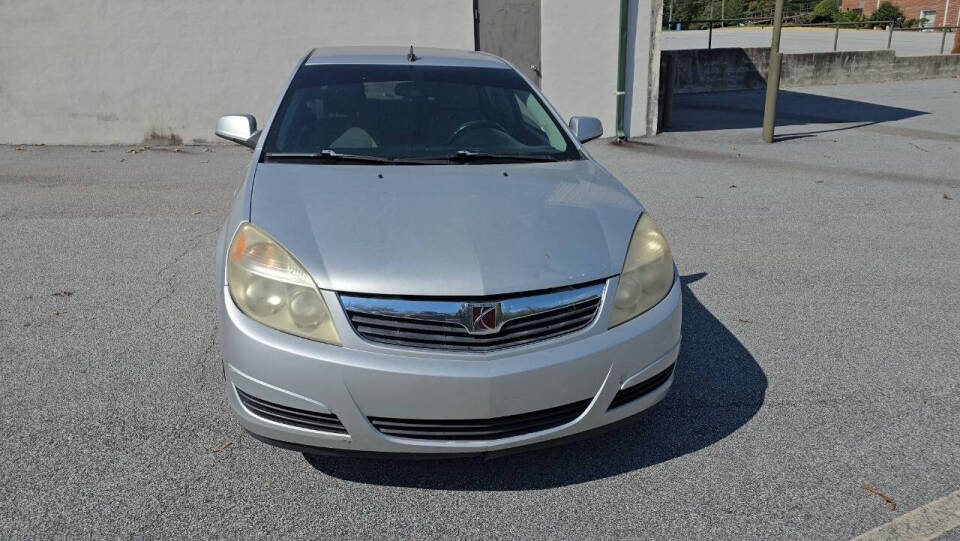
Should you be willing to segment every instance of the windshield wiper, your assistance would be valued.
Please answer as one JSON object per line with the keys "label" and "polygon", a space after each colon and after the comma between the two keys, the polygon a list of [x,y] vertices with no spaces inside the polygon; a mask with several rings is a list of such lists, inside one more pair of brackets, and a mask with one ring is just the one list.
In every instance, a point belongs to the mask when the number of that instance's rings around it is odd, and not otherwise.
{"label": "windshield wiper", "polygon": [[346,154],[327,149],[314,153],[266,153],[265,157],[272,160],[306,160],[329,161],[357,162],[366,163],[387,163],[391,164],[395,163],[394,159],[367,155]]}
{"label": "windshield wiper", "polygon": [[341,153],[328,149],[313,153],[292,153],[274,152],[265,154],[265,158],[272,160],[310,161],[372,163],[403,165],[412,165],[419,164],[428,165],[452,163],[512,161],[517,162],[551,162],[562,161],[557,157],[545,154],[501,154],[460,150],[452,154],[432,156],[397,157],[393,158]]}
{"label": "windshield wiper", "polygon": [[423,160],[424,161],[443,161],[463,163],[478,161],[499,161],[538,162],[554,162],[561,161],[561,159],[547,154],[504,154],[481,152],[477,152],[466,150],[460,150],[452,154],[439,156],[414,157],[402,159],[405,161]]}

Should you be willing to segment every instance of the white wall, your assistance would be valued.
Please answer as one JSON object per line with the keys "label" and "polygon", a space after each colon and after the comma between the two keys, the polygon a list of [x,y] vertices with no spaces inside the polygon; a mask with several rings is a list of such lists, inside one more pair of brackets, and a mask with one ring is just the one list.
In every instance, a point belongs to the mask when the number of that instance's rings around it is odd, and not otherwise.
{"label": "white wall", "polygon": [[[566,119],[573,115],[597,116],[603,122],[605,136],[616,136],[616,96],[619,43],[620,0],[543,0],[542,7],[541,53],[543,74],[541,87],[546,95]],[[630,0],[625,104],[627,111],[625,126],[628,138],[655,135],[660,53],[659,41],[662,0]]]}
{"label": "white wall", "polygon": [[[0,1],[0,144],[133,144],[155,136],[193,143],[212,141],[215,118],[227,112],[250,112],[264,123],[292,67],[312,47],[328,45],[414,45],[473,49],[472,0],[160,0]],[[542,0],[541,59],[543,90],[564,116],[591,115],[602,119],[607,137],[615,135],[619,13],[619,0]],[[659,24],[662,0],[631,0],[626,102],[628,136],[636,137],[655,134],[657,80],[659,73]]]}
{"label": "white wall", "polygon": [[605,136],[615,135],[617,70],[619,41],[619,0],[543,0],[541,7],[541,68],[542,74],[541,89],[565,119],[575,115],[597,116],[602,121]]}
{"label": "white wall", "polygon": [[0,1],[0,143],[92,144],[135,143],[156,134],[163,136],[175,135],[185,143],[212,141],[215,118],[226,112],[251,112],[264,123],[286,79],[299,58],[312,47],[328,45],[415,45],[473,49],[472,0],[196,0],[192,1],[86,0],[77,3],[62,0]]}

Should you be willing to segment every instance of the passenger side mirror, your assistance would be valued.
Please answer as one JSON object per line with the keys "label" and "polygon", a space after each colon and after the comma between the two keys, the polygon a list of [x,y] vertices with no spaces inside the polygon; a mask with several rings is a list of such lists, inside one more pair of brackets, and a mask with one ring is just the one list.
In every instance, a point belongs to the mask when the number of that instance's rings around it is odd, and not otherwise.
{"label": "passenger side mirror", "polygon": [[603,132],[602,124],[599,118],[583,116],[574,116],[570,118],[569,127],[580,142],[584,143],[602,136]]}
{"label": "passenger side mirror", "polygon": [[261,132],[257,128],[256,120],[253,115],[241,114],[234,114],[220,117],[216,124],[215,134],[219,137],[251,148],[255,148]]}

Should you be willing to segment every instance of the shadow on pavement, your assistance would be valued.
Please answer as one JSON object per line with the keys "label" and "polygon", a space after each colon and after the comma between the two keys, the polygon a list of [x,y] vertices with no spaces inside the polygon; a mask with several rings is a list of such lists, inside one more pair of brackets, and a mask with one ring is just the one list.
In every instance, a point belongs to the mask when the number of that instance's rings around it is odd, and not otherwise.
{"label": "shadow on pavement", "polygon": [[707,275],[700,273],[681,277],[683,305],[683,339],[674,386],[662,402],[633,418],[633,422],[593,438],[565,445],[506,456],[487,461],[477,458],[414,461],[316,456],[304,455],[308,462],[319,471],[340,479],[369,484],[450,490],[536,490],[574,484],[613,476],[660,463],[709,446],[734,432],[752,418],[763,404],[767,382],[766,376],[751,354],[731,332],[698,301],[687,286]]}
{"label": "shadow on pavement", "polygon": [[[690,94],[679,94],[675,96],[672,121],[670,127],[663,131],[694,131],[761,128],[765,96],[763,90],[736,91]],[[921,111],[793,91],[780,90],[777,109],[777,127],[813,124],[848,123],[861,123],[857,125],[838,129],[851,129],[879,123],[904,119],[929,113]]]}

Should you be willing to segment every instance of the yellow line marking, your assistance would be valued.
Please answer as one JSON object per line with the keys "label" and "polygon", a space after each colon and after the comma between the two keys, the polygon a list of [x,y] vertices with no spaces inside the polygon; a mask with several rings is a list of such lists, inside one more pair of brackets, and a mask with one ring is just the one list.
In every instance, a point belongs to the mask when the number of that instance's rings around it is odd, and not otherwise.
{"label": "yellow line marking", "polygon": [[932,540],[949,531],[960,527],[960,489],[951,494],[922,506],[876,528],[856,537],[852,541],[918,540]]}

